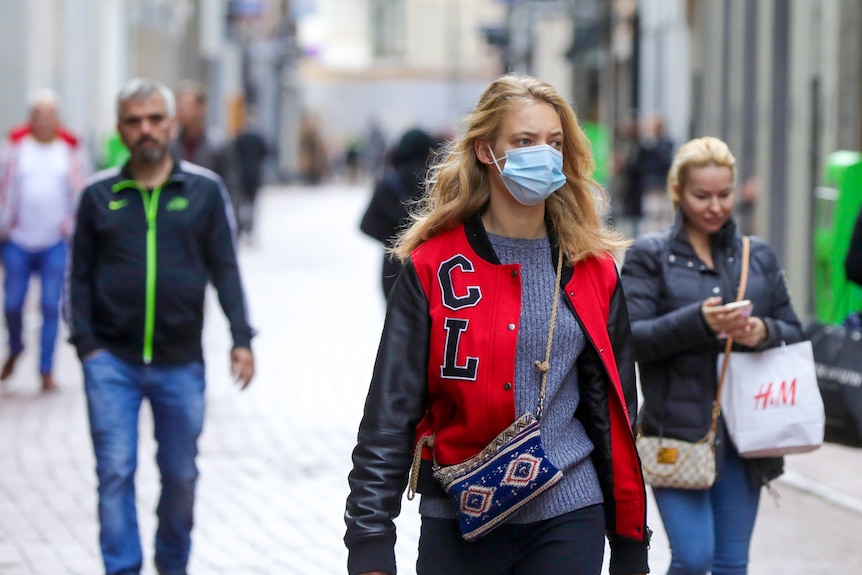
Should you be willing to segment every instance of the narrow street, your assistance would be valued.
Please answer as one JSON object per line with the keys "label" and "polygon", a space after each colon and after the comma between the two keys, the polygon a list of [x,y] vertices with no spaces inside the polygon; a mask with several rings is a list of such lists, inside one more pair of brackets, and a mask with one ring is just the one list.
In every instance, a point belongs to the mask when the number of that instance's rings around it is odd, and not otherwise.
{"label": "narrow street", "polygon": [[[346,573],[343,514],[350,460],[384,312],[378,277],[382,247],[359,232],[358,223],[370,190],[332,185],[318,188],[267,188],[260,199],[257,240],[239,248],[251,319],[259,333],[254,342],[258,374],[250,389],[241,393],[231,384],[228,372],[229,333],[215,297],[209,297],[204,339],[207,360],[208,406],[199,462],[201,471],[190,573],[194,575],[306,575]],[[40,317],[32,293],[25,323],[27,348],[13,377],[0,386],[0,575],[93,575],[102,572],[97,542],[96,483],[79,364],[67,342],[58,343],[56,361],[59,392],[40,395],[35,355]],[[858,550],[862,519],[862,451],[828,445],[816,452],[787,458],[788,473],[775,484],[778,504],[764,491],[752,552],[751,575],[814,575],[862,573],[862,555]],[[146,563],[143,573],[153,575],[152,546],[159,483],[150,416],[146,405],[141,414],[138,486],[138,509]],[[406,502],[399,523],[398,553],[400,574],[413,574],[419,525],[416,503]],[[670,558],[658,515],[651,508],[650,523],[655,533],[651,554],[652,573],[663,574]]]}

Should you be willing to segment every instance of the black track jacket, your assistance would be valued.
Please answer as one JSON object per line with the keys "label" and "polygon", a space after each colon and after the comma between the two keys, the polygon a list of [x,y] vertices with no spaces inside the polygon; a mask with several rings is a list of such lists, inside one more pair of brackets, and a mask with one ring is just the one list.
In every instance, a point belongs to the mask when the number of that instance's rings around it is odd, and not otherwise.
{"label": "black track jacket", "polygon": [[230,324],[234,346],[249,347],[252,334],[248,321],[236,255],[233,212],[223,182],[214,172],[175,158],[171,174],[161,186],[148,190],[132,179],[127,167],[102,171],[95,175],[84,190],[77,210],[65,307],[73,343],[81,360],[93,350],[105,348],[123,360],[136,364],[175,365],[203,360],[201,336],[203,324],[205,288],[210,280],[217,290],[220,303]]}

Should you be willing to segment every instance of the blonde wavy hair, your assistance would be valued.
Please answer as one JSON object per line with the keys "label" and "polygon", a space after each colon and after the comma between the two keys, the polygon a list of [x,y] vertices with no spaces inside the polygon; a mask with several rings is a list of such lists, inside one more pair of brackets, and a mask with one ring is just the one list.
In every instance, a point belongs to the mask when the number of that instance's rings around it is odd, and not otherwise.
{"label": "blonde wavy hair", "polygon": [[690,140],[679,148],[672,162],[667,179],[667,192],[674,209],[678,208],[680,199],[677,190],[681,191],[685,189],[691,169],[709,166],[725,167],[730,168],[734,184],[736,180],[736,161],[727,144],[723,141],[715,137],[708,136]]}
{"label": "blonde wavy hair", "polygon": [[617,232],[603,225],[602,216],[608,201],[605,192],[591,177],[595,167],[589,141],[580,127],[574,111],[552,86],[529,76],[504,75],[496,79],[486,88],[472,112],[462,120],[462,134],[451,141],[440,151],[426,178],[424,195],[411,211],[412,224],[398,236],[390,251],[403,261],[420,245],[431,238],[453,228],[487,205],[490,198],[490,178],[487,167],[477,159],[474,149],[474,141],[494,142],[499,135],[506,115],[511,111],[535,102],[545,102],[554,107],[560,117],[563,133],[563,169],[567,182],[546,200],[546,217],[569,263],[573,264],[589,256],[615,252],[627,246],[628,242]]}

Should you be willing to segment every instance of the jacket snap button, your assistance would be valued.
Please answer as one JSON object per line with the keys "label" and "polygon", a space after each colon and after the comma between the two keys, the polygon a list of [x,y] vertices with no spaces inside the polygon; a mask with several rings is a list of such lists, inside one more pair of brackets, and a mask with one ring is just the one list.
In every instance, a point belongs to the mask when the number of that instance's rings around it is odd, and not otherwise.
{"label": "jacket snap button", "polygon": [[687,266],[690,268],[694,266],[692,265],[694,265],[692,261],[688,261],[687,264]]}
{"label": "jacket snap button", "polygon": [[675,262],[676,260],[676,256],[672,254],[668,256],[668,258],[670,262]]}
{"label": "jacket snap button", "polygon": [[506,382],[503,387],[506,391],[510,390],[512,388],[512,384],[510,382]]}
{"label": "jacket snap button", "polygon": [[640,533],[641,532],[641,528],[640,527],[636,527],[636,532]]}
{"label": "jacket snap button", "polygon": [[712,291],[715,295],[716,294],[720,293],[720,287],[716,286],[715,286]]}
{"label": "jacket snap button", "polygon": [[508,324],[507,328],[509,331],[513,331],[515,328],[516,327],[514,323],[509,323],[511,324]]}
{"label": "jacket snap button", "polygon": [[514,278],[518,276],[518,272],[517,270],[513,270],[511,273],[512,277]]}

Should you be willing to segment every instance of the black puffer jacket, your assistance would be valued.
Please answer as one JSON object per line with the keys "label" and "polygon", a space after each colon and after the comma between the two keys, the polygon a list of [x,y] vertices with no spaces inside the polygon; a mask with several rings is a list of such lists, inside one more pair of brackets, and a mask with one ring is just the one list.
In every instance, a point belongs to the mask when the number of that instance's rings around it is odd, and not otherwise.
{"label": "black puffer jacket", "polygon": [[[735,300],[741,272],[742,237],[732,220],[711,237],[714,268],[707,267],[696,255],[678,215],[676,223],[669,229],[645,235],[637,239],[627,253],[621,274],[632,326],[633,346],[638,365],[644,399],[639,422],[644,433],[694,441],[704,436],[708,430],[717,387],[717,359],[724,346],[707,325],[700,310],[702,302],[709,297],[721,296],[726,304]],[[792,307],[783,272],[771,248],[761,239],[752,236],[748,284],[745,297],[753,302],[753,314],[764,321],[768,334],[759,350],[804,340],[802,326]],[[750,479],[757,484],[765,483],[782,473],[783,460],[779,458],[746,460]],[[716,445],[719,463],[725,440],[724,426],[719,424]],[[734,346],[734,351],[753,351],[748,347]]]}

